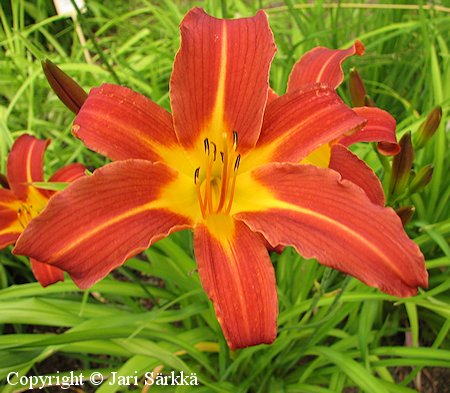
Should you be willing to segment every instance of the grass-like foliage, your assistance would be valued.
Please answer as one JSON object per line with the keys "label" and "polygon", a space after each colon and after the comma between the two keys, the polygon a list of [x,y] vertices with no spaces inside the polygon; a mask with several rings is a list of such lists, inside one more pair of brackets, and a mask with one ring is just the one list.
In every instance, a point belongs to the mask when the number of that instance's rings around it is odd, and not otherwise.
{"label": "grass-like foliage", "polygon": [[[95,369],[107,377],[110,372],[141,377],[147,372],[181,371],[198,373],[199,387],[151,387],[150,391],[241,392],[303,392],[320,393],[364,391],[373,393],[444,392],[449,379],[450,357],[450,299],[449,294],[450,238],[450,170],[448,113],[450,108],[450,8],[403,4],[403,0],[394,5],[283,1],[208,1],[194,2],[216,17],[252,16],[260,7],[267,11],[278,49],[271,71],[271,85],[279,94],[284,92],[291,67],[305,51],[319,45],[335,48],[348,47],[357,37],[366,45],[366,55],[345,61],[346,76],[350,68],[356,66],[366,85],[367,91],[379,107],[387,110],[398,120],[397,138],[410,130],[414,139],[420,125],[435,106],[442,106],[443,117],[438,130],[424,148],[415,152],[414,172],[429,164],[435,165],[432,182],[418,192],[388,199],[393,208],[415,205],[415,214],[405,229],[423,251],[429,273],[429,289],[415,297],[399,300],[312,261],[304,260],[290,248],[272,256],[277,276],[279,299],[279,334],[276,343],[230,352],[197,275],[190,234],[182,231],[162,240],[87,291],[81,291],[69,280],[44,289],[34,281],[26,258],[13,256],[7,248],[0,255],[0,381],[12,371],[32,375],[68,374],[72,369],[88,374]],[[193,3],[178,0],[88,1],[88,10],[75,24],[72,19],[57,15],[50,0],[12,0],[0,2],[0,173],[5,173],[6,157],[14,139],[24,133],[53,139],[46,156],[46,173],[78,160],[92,170],[106,163],[104,158],[89,150],[69,133],[73,117],[49,88],[41,68],[41,59],[49,58],[88,90],[105,82],[125,84],[169,109],[168,84],[174,56],[179,46],[179,23]],[[391,158],[380,157],[372,144],[360,144],[354,149],[376,172],[388,192]],[[103,384],[97,392],[129,391],[131,387]],[[349,103],[348,85],[344,82],[338,92]],[[3,392],[13,392],[19,387],[4,384]],[[86,48],[80,44],[81,33],[86,37]],[[147,391],[142,384],[136,389]]]}

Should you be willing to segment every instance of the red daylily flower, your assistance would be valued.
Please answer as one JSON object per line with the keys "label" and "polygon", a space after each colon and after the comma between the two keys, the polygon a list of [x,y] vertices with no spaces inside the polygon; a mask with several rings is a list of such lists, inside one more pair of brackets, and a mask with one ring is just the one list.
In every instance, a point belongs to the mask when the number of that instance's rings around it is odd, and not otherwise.
{"label": "red daylily flower", "polygon": [[[30,183],[43,181],[43,156],[46,148],[50,142],[49,140],[40,140],[26,134],[19,137],[15,142],[9,154],[7,162],[7,180],[10,189],[0,188],[0,249],[15,243],[18,238],[33,218],[37,217],[46,206],[49,199],[55,192],[36,188]],[[37,280],[45,287],[58,281],[64,281],[64,272],[57,267],[44,263],[32,258],[30,260],[33,273]],[[84,174],[85,168],[80,164],[70,164],[57,171],[48,181],[53,182],[71,182]]]}
{"label": "red daylily flower", "polygon": [[276,336],[277,292],[274,270],[262,237],[272,245],[292,245],[304,256],[352,275],[366,283],[398,296],[415,295],[418,286],[427,287],[427,275],[421,251],[406,235],[394,211],[372,203],[361,189],[331,170],[297,163],[322,144],[361,128],[366,121],[345,105],[332,87],[319,83],[290,92],[267,105],[269,68],[276,49],[266,14],[260,10],[255,17],[232,20],[211,18],[202,9],[194,8],[185,17],[181,25],[181,47],[176,56],[170,83],[171,114],[143,96],[127,88],[108,84],[92,89],[74,121],[73,133],[92,149],[117,161],[95,171],[93,175],[78,181],[54,197],[45,211],[29,225],[17,243],[14,253],[32,256],[67,271],[79,287],[88,288],[131,257],[172,232],[186,228],[193,228],[195,254],[202,285],[214,304],[217,317],[230,347],[234,349],[262,343],[272,343]]}
{"label": "red daylily flower", "polygon": [[[343,178],[351,181],[363,189],[372,202],[385,206],[385,197],[381,183],[370,167],[346,147],[358,142],[378,142],[378,151],[384,155],[396,155],[401,150],[396,140],[396,120],[387,112],[375,107],[365,107],[352,108],[356,113],[367,120],[365,126],[355,132],[328,141],[308,155],[301,163],[323,167],[328,167],[340,173]],[[355,55],[363,56],[365,50],[364,45],[357,39],[352,46],[343,50],[331,49],[324,47],[317,47],[306,53],[293,67],[288,83],[287,92],[292,92],[314,83],[324,83],[337,90],[344,78],[342,63],[349,57]],[[272,90],[269,96],[269,101],[275,100],[279,96]]]}

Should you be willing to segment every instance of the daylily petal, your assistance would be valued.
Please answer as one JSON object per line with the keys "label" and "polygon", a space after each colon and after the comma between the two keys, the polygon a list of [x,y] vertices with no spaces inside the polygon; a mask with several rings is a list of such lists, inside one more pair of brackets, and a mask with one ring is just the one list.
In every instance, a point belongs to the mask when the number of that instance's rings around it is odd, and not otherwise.
{"label": "daylily petal", "polygon": [[64,281],[64,272],[60,269],[54,266],[44,263],[38,261],[30,257],[30,262],[32,271],[35,277],[44,288],[59,281]]}
{"label": "daylily petal", "polygon": [[358,116],[348,107],[343,102],[332,88],[322,85],[313,85],[282,96],[268,105],[265,113],[262,131],[255,150],[250,153],[248,157],[242,160],[242,167],[255,166],[260,163],[273,161],[284,162],[299,162],[315,149],[341,136],[345,133],[352,132],[362,127],[366,120]]}
{"label": "daylily petal", "polygon": [[268,92],[267,105],[278,98],[279,98],[279,96],[273,89],[269,87]]}
{"label": "daylily petal", "polygon": [[181,25],[181,46],[175,58],[174,67],[170,82],[170,96],[175,128],[180,143],[188,150],[197,145],[207,136],[217,143],[221,140],[224,132],[230,140],[235,129],[239,135],[239,151],[243,152],[254,146],[260,131],[264,108],[267,100],[269,68],[276,49],[266,15],[263,11],[259,11],[255,17],[232,20],[223,20],[212,17],[199,8],[193,8],[185,17]]}
{"label": "daylily petal", "polygon": [[92,285],[130,257],[149,247],[149,245],[173,232],[187,227],[191,224],[189,219],[169,210],[160,196],[166,187],[177,178],[178,173],[161,163],[154,164],[145,160],[129,160],[112,163],[95,171],[93,175],[81,178],[51,198],[47,207],[38,217],[31,221],[17,242],[13,253],[29,256],[43,262],[48,263],[68,272],[78,286],[83,289]]}
{"label": "daylily petal", "polygon": [[7,165],[7,176],[10,188],[16,197],[20,199],[25,200],[31,191],[37,189],[27,184],[33,182],[39,182],[43,181],[43,158],[45,150],[50,142],[49,140],[40,140],[28,134],[24,134],[15,141],[8,156]]}
{"label": "daylily petal", "polygon": [[72,182],[80,177],[84,176],[86,168],[82,164],[78,163],[73,163],[59,169],[50,177],[49,182]]}
{"label": "daylily petal", "polygon": [[266,249],[260,237],[249,229],[244,223],[237,221],[230,217],[217,215],[208,217],[207,222],[195,228],[194,234],[195,238],[194,242],[195,252],[200,278],[205,291],[213,302],[217,317],[229,346],[232,350],[262,343],[272,343],[276,337],[278,308],[276,283],[274,270]]}
{"label": "daylily petal", "polygon": [[354,276],[365,283],[397,296],[408,296],[416,294],[418,286],[427,287],[427,273],[425,269],[424,258],[416,244],[408,238],[398,217],[392,209],[373,204],[361,189],[348,181],[342,180],[337,172],[312,166],[286,164],[269,164],[259,168],[252,173],[252,179],[244,184],[243,187],[260,188],[253,194],[259,196],[251,208],[235,215],[236,219],[244,221],[252,230],[261,232],[272,245],[293,245],[305,258],[317,258],[319,262]]}
{"label": "daylily petal", "polygon": [[396,155],[401,150],[396,139],[396,120],[387,112],[375,107],[359,107],[353,109],[358,115],[366,119],[367,119],[367,124],[360,130],[351,135],[339,139],[339,143],[345,146],[349,146],[358,142],[380,142],[378,145],[378,150],[385,155]]}
{"label": "daylily petal", "polygon": [[339,144],[334,144],[331,149],[331,154],[329,168],[334,170],[340,173],[343,179],[346,179],[362,188],[373,203],[382,206],[385,204],[385,198],[382,186],[378,178],[370,167],[344,146]]}
{"label": "daylily petal", "polygon": [[126,87],[110,84],[105,84],[100,87],[91,89],[88,97],[75,119],[72,133],[91,149],[114,160],[122,160],[134,158],[156,161],[162,161],[162,151],[177,144],[176,136],[173,130],[172,117],[167,111],[144,96]]}
{"label": "daylily petal", "polygon": [[318,83],[324,83],[335,89],[342,83],[344,76],[342,69],[342,62],[347,58],[356,54],[360,56],[364,53],[365,49],[362,43],[357,39],[354,44],[349,48],[344,50],[334,50],[323,47],[317,47],[306,53],[302,57],[293,67],[288,83],[287,92],[292,92],[309,84]]}
{"label": "daylily petal", "polygon": [[14,243],[22,231],[23,229],[18,220],[18,210],[21,205],[21,203],[10,190],[0,189],[0,249]]}

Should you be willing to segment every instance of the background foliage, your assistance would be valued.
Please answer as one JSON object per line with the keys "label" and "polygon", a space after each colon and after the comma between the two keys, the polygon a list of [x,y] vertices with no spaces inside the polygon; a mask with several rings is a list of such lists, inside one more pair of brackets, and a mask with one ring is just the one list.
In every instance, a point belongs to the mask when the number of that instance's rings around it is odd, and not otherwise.
{"label": "background foliage", "polygon": [[[272,258],[277,272],[280,311],[278,340],[271,346],[259,346],[232,353],[227,348],[211,306],[199,283],[189,234],[184,232],[172,235],[135,258],[89,290],[82,292],[68,279],[44,290],[35,282],[25,258],[12,256],[7,248],[0,256],[0,381],[11,371],[41,375],[72,370],[118,372],[123,375],[139,375],[152,370],[180,370],[197,373],[201,385],[194,392],[376,392],[447,392],[450,366],[449,245],[450,225],[448,200],[450,196],[448,114],[450,106],[449,28],[450,10],[436,2],[437,8],[402,2],[361,4],[314,2],[233,1],[223,2],[208,0],[194,3],[217,17],[252,16],[260,7],[268,11],[278,50],[271,72],[271,84],[279,94],[284,91],[292,64],[306,51],[315,46],[346,47],[359,37],[367,47],[365,57],[347,60],[345,70],[356,65],[376,105],[391,112],[398,121],[398,138],[410,129],[414,136],[420,124],[436,105],[442,105],[444,120],[430,143],[416,154],[414,171],[433,163],[434,179],[424,190],[393,203],[395,207],[414,204],[417,212],[406,229],[425,254],[430,277],[430,288],[413,298],[399,300],[298,256],[291,248]],[[52,140],[46,159],[47,174],[75,160],[93,169],[106,163],[104,158],[88,150],[69,133],[73,116],[59,101],[47,85],[39,60],[49,58],[72,76],[87,90],[106,81],[128,85],[169,109],[168,85],[173,59],[179,45],[178,24],[194,2],[175,0],[88,1],[88,11],[79,19],[91,58],[86,58],[72,19],[56,15],[51,0],[4,0],[0,9],[0,171],[4,173],[7,153],[14,139],[24,132]],[[388,185],[390,163],[381,159],[369,143],[355,149]],[[97,392],[128,391],[125,387],[102,385]],[[186,388],[160,388],[153,386],[151,391],[190,391]],[[340,89],[341,96],[349,103],[346,82]],[[3,392],[13,391],[13,387],[5,385]]]}

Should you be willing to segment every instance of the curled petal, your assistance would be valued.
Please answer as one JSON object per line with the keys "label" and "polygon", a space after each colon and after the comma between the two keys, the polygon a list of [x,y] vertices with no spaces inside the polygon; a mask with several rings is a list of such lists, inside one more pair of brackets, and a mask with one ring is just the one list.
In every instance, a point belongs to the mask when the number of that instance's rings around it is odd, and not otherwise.
{"label": "curled petal", "polygon": [[276,283],[274,270],[266,249],[260,237],[251,231],[244,223],[236,221],[228,216],[210,216],[205,223],[198,226],[194,231],[195,237],[194,244],[199,273],[203,287],[214,304],[217,317],[230,348],[235,349],[263,343],[272,343],[276,337],[278,308]]}
{"label": "curled petal", "polygon": [[7,176],[10,188],[17,198],[24,200],[29,196],[30,192],[34,192],[35,188],[29,185],[31,182],[43,182],[43,158],[45,150],[50,142],[49,140],[40,140],[28,134],[24,134],[15,141],[9,154],[7,162]]}
{"label": "curled petal", "polygon": [[50,285],[60,281],[64,281],[64,272],[60,269],[54,266],[40,262],[32,258],[31,257],[30,262],[32,271],[35,277],[44,288]]}
{"label": "curled petal", "polygon": [[178,173],[161,163],[154,164],[144,160],[127,160],[110,164],[95,171],[93,175],[79,179],[51,198],[47,207],[37,218],[33,219],[17,242],[13,253],[21,255],[27,255],[42,262],[50,264],[68,272],[78,286],[83,289],[89,287],[126,261],[130,257],[149,247],[149,245],[174,231],[188,227],[190,223],[189,219],[168,209],[160,196],[166,186],[177,179]]}
{"label": "curled petal", "polygon": [[396,139],[396,120],[387,112],[375,107],[358,107],[360,108],[352,108],[359,116],[367,120],[367,124],[360,130],[351,135],[339,139],[339,143],[345,146],[349,146],[358,142],[379,142],[378,149],[383,155],[395,155],[399,153],[400,149]]}
{"label": "curled petal", "polygon": [[329,168],[334,170],[340,173],[343,179],[346,179],[362,188],[373,203],[382,206],[385,204],[385,198],[382,186],[378,178],[370,167],[362,160],[342,145],[337,144],[332,146]]}
{"label": "curled petal", "polygon": [[357,39],[354,44],[349,48],[344,50],[335,50],[323,47],[317,47],[306,53],[294,66],[289,79],[288,84],[287,92],[292,92],[309,84],[318,83],[324,83],[335,89],[342,83],[344,76],[342,69],[342,64],[345,59],[356,54],[362,56],[365,50],[363,44]]}
{"label": "curled petal", "polygon": [[0,189],[0,249],[12,244],[16,241],[23,229],[18,220],[18,210],[20,209],[21,203],[14,195],[11,191],[4,189]]}
{"label": "curled petal", "polygon": [[255,151],[250,153],[248,159],[243,160],[243,165],[251,164],[255,166],[254,160],[259,163],[272,161],[285,162],[299,162],[315,149],[341,136],[345,133],[352,132],[362,127],[366,120],[358,116],[344,104],[332,88],[322,85],[314,85],[282,96],[268,105],[264,118],[263,127]]}
{"label": "curled petal", "polygon": [[180,27],[181,33],[181,46],[175,58],[174,67],[170,82],[170,96],[175,128],[180,143],[188,150],[197,145],[207,136],[218,144],[224,132],[231,141],[233,130],[239,133],[239,149],[241,153],[254,146],[260,132],[263,113],[267,99],[269,68],[276,49],[266,14],[261,10],[253,18],[242,18],[234,20],[223,20],[212,17],[199,8],[193,8],[185,17]]}
{"label": "curled petal", "polygon": [[105,84],[98,88],[93,88],[74,121],[72,132],[76,137],[80,139],[91,149],[114,160],[122,160],[135,158],[161,162],[164,149],[177,145],[176,135],[173,130],[172,117],[167,111],[144,96],[126,87],[110,84]]}
{"label": "curled petal", "polygon": [[409,239],[404,231],[400,220],[392,209],[373,204],[361,189],[348,181],[342,180],[338,173],[327,169],[295,164],[276,164],[266,165],[255,170],[245,185],[258,192],[258,202],[235,215],[236,219],[244,221],[252,230],[261,232],[272,245],[293,245],[305,258],[316,258],[321,263],[349,274],[369,285],[377,287],[383,291],[398,296],[410,296],[417,293],[417,287],[427,287],[427,275],[423,256],[416,244]]}
{"label": "curled petal", "polygon": [[71,182],[83,176],[84,176],[86,168],[82,164],[78,163],[73,163],[59,169],[50,177],[49,182]]}

